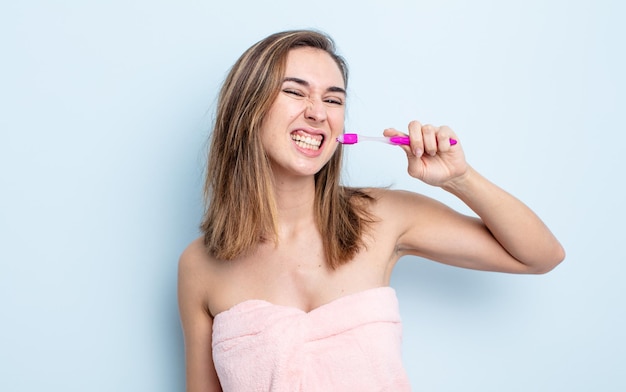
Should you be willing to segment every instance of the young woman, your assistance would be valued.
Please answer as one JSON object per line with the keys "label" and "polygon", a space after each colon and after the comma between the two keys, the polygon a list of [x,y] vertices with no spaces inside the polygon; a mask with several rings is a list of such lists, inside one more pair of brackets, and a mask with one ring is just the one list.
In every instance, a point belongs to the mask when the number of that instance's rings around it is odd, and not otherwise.
{"label": "young woman", "polygon": [[[451,128],[411,122],[407,127],[411,145],[400,147],[406,152],[410,176],[455,194],[475,212],[477,217],[464,216],[436,201],[416,193],[385,189],[356,189],[339,185],[342,149],[335,139],[343,133],[348,71],[344,60],[336,54],[332,40],[318,31],[298,30],[273,34],[250,47],[233,66],[221,89],[209,155],[206,182],[207,209],[201,227],[204,235],[190,244],[179,261],[179,306],[184,333],[188,391],[403,391],[411,389],[401,362],[400,345],[401,329],[396,296],[389,284],[393,268],[401,256],[414,255],[463,268],[514,273],[544,273],[554,268],[564,257],[563,248],[540,219],[524,204],[484,178],[466,163],[461,142],[451,146],[450,139],[457,137]],[[398,130],[386,129],[384,136],[403,135]]]}

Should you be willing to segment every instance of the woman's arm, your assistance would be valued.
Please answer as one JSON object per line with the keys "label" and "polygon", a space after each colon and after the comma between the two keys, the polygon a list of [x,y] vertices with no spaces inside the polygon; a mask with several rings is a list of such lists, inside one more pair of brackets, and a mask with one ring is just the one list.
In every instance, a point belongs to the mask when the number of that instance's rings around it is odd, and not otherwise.
{"label": "woman's arm", "polygon": [[[409,161],[409,174],[431,185],[439,186],[457,196],[477,214],[480,219],[462,215],[429,198],[411,193],[399,192],[388,195],[394,202],[389,204],[397,212],[389,211],[401,228],[397,246],[401,253],[418,255],[461,267],[476,269],[518,273],[544,273],[550,271],[564,259],[564,251],[559,242],[533,211],[520,201],[483,177],[466,163],[460,143],[451,147],[448,141],[450,137],[457,137],[448,127],[421,126],[418,122],[413,122],[408,126],[412,146],[404,148]],[[385,135],[398,134],[396,130],[386,130]]]}
{"label": "woman's arm", "polygon": [[465,175],[445,185],[445,189],[458,197],[470,207],[481,219],[486,228],[500,246],[506,250],[508,254],[524,266],[522,270],[527,273],[544,273],[550,271],[564,259],[565,255],[563,248],[547,227],[533,211],[520,201],[486,179],[470,167]]}
{"label": "woman's arm", "polygon": [[199,257],[198,240],[185,250],[180,259],[178,273],[178,299],[180,316],[184,335],[186,370],[186,392],[205,392],[222,391],[214,366],[212,356],[212,321],[206,301],[207,297],[206,288],[208,279],[202,278],[207,276],[206,268],[202,263],[203,258]]}

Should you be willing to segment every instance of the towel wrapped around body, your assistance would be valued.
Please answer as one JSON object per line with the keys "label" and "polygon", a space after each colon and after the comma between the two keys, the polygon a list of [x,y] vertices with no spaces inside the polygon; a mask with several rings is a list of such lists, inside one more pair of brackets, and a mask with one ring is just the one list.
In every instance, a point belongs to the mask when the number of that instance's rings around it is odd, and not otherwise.
{"label": "towel wrapped around body", "polygon": [[213,360],[224,392],[249,392],[260,391],[285,392],[338,391],[347,392],[390,391],[399,392],[410,391],[410,385],[401,361],[401,323],[395,290],[390,287],[378,287],[338,298],[307,313],[297,308],[277,305],[261,300],[247,300],[215,316],[213,324]]}

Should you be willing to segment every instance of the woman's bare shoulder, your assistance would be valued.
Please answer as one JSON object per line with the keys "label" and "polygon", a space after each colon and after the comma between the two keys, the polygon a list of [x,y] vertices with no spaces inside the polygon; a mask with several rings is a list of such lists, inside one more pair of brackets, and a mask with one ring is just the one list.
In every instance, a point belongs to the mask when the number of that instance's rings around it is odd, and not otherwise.
{"label": "woman's bare shoulder", "polygon": [[203,291],[210,286],[211,275],[213,275],[212,270],[216,260],[206,251],[206,249],[201,236],[190,243],[184,250],[180,256],[178,266],[179,289],[189,289],[193,291]]}
{"label": "woman's bare shoulder", "polygon": [[375,205],[375,209],[379,211],[392,211],[396,212],[400,209],[411,207],[411,209],[423,207],[427,208],[437,204],[438,202],[427,196],[414,192],[403,190],[384,188],[376,188],[363,188],[362,191],[376,201]]}
{"label": "woman's bare shoulder", "polygon": [[213,258],[210,255],[206,250],[202,237],[199,237],[194,240],[185,248],[180,256],[179,261],[179,266],[186,268],[196,269],[199,268],[205,268],[214,262]]}

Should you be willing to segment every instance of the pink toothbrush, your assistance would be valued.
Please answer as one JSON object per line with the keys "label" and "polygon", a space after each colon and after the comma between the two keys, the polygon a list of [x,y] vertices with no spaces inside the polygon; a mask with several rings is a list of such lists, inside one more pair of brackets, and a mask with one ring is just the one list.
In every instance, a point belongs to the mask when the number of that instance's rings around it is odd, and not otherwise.
{"label": "pink toothbrush", "polygon": [[[408,136],[377,137],[372,137],[364,136],[352,133],[346,133],[339,136],[336,140],[340,143],[349,145],[358,143],[360,141],[377,141],[394,145],[409,145],[410,141]],[[451,146],[457,144],[457,140],[450,138],[449,140]]]}

